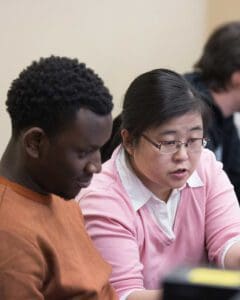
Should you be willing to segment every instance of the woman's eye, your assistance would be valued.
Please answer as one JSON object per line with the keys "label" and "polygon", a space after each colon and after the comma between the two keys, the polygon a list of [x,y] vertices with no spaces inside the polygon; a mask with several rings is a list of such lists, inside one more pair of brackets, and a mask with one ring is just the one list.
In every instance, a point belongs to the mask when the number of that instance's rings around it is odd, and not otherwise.
{"label": "woman's eye", "polygon": [[169,145],[169,146],[177,144],[176,143],[176,141],[172,140],[174,141],[164,141],[163,144],[167,146]]}
{"label": "woman's eye", "polygon": [[198,138],[190,138],[188,141],[189,144],[192,144],[197,143],[201,140]]}

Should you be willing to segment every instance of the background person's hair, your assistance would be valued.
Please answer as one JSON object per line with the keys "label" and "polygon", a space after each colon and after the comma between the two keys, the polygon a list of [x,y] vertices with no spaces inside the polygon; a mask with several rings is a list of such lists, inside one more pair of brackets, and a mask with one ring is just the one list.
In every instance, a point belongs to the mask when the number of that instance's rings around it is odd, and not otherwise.
{"label": "background person's hair", "polygon": [[172,71],[165,69],[156,69],[141,75],[134,80],[129,87],[125,95],[122,114],[122,128],[127,129],[134,139],[137,142],[141,135],[146,129],[157,127],[163,124],[173,118],[178,117],[190,112],[198,112],[202,116],[204,129],[205,133],[208,126],[209,113],[210,113],[209,109],[201,99],[198,94],[182,76]]}
{"label": "background person's hair", "polygon": [[79,108],[86,108],[99,115],[108,115],[113,109],[112,97],[99,76],[92,70],[86,67],[84,63],[79,63],[77,59],[72,59],[65,57],[51,56],[47,58],[41,58],[38,62],[34,62],[20,73],[19,77],[13,81],[7,96],[6,106],[11,118],[13,133],[15,136],[23,129],[35,126],[41,127],[49,136],[57,134],[59,129],[67,125],[67,123],[73,121]]}
{"label": "background person's hair", "polygon": [[200,71],[204,80],[207,84],[209,88],[215,91],[225,90],[232,74],[236,71],[240,71],[240,22],[237,21],[224,24],[215,30],[210,36],[204,47],[202,55],[198,62],[194,65],[195,69]]}

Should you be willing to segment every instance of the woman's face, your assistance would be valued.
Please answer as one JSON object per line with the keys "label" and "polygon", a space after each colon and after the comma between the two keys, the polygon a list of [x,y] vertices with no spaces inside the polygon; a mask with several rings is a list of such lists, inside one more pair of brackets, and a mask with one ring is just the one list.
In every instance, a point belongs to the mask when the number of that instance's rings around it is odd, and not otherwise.
{"label": "woman's face", "polygon": [[[201,154],[201,149],[190,151],[185,145],[177,146],[174,153],[163,153],[148,140],[142,136],[137,144],[131,143],[131,139],[127,130],[122,130],[123,144],[130,157],[130,162],[132,167],[136,174],[146,187],[163,200],[166,201],[172,189],[182,187],[196,168]],[[162,125],[158,127],[147,130],[142,133],[150,140],[158,144],[163,141],[180,141],[185,143],[199,138],[203,138],[203,127],[202,118],[199,113],[191,112],[182,116],[171,119]]]}

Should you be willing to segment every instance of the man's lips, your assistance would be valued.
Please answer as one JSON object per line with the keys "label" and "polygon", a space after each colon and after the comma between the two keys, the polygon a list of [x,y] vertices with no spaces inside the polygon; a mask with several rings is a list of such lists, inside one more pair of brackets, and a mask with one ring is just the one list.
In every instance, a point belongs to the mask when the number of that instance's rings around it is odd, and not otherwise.
{"label": "man's lips", "polygon": [[79,187],[84,188],[82,187],[86,187],[90,184],[92,177],[93,176],[86,178],[76,181],[76,183]]}

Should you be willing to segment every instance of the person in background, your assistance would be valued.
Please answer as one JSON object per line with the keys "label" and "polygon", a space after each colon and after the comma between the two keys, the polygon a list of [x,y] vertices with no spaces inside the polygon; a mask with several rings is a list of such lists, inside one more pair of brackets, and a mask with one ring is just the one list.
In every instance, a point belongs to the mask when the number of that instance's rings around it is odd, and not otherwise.
{"label": "person in background", "polygon": [[239,201],[240,201],[240,140],[238,130],[234,121],[234,113],[240,112],[240,21],[225,24],[219,27],[211,34],[204,47],[202,55],[199,60],[195,65],[195,71],[191,73],[185,74],[185,78],[200,92],[202,97],[210,106],[213,112],[213,120],[208,132],[208,136],[210,140],[208,144],[208,148],[214,151],[218,160],[223,161],[223,167],[233,184]]}
{"label": "person in background", "polygon": [[227,268],[240,268],[240,208],[232,185],[222,167],[222,163],[217,161],[212,151],[204,148],[208,142],[206,135],[210,114],[208,107],[201,99],[198,94],[182,76],[172,71],[164,69],[158,69],[141,74],[130,85],[125,95],[122,113],[121,137],[122,143],[115,150],[110,160],[104,163],[101,174],[95,174],[92,182],[88,188],[82,190],[76,198],[82,208],[88,232],[105,259],[113,266],[111,281],[121,300],[161,299],[161,292],[159,283],[167,273],[181,265],[193,265],[208,263]]}
{"label": "person in background", "polygon": [[20,73],[19,77],[14,80],[8,92],[6,104],[12,126],[12,135],[0,163],[0,300],[38,300],[118,299],[109,282],[111,268],[102,258],[95,248],[84,227],[82,213],[73,199],[81,188],[88,186],[94,173],[101,171],[100,148],[110,136],[112,125],[111,111],[113,106],[111,95],[98,75],[77,60],[65,57],[51,56],[34,62]]}

